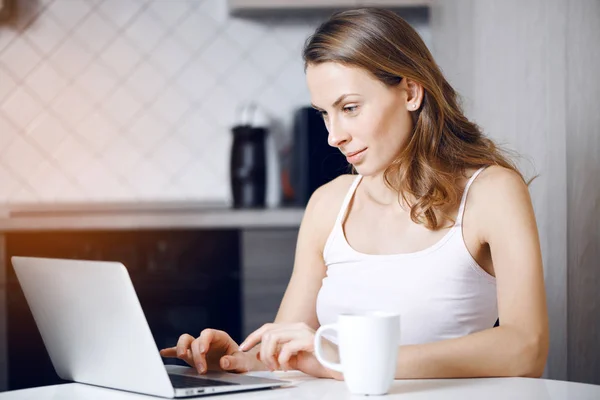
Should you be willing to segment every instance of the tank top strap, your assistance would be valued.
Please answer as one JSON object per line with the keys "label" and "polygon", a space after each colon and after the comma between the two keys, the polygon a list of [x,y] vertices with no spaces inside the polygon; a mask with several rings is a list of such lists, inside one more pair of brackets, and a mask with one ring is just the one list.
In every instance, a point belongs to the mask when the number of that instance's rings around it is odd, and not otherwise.
{"label": "tank top strap", "polygon": [[336,220],[336,225],[341,224],[346,215],[348,206],[362,178],[362,175],[357,175],[349,189],[344,199]]}
{"label": "tank top strap", "polygon": [[456,226],[461,225],[465,209],[468,192],[472,184],[477,177],[487,166],[484,166],[476,171],[470,178],[467,183],[464,190],[459,208],[455,224]]}

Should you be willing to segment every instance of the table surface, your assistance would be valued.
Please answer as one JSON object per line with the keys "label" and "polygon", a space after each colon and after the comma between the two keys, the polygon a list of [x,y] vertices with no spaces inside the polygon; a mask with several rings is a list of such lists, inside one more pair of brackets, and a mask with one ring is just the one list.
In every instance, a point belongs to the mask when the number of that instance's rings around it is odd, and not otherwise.
{"label": "table surface", "polygon": [[[520,399],[527,400],[561,400],[565,399],[588,400],[600,400],[600,386],[561,381],[527,378],[482,378],[477,379],[409,380],[399,380],[394,382],[388,395],[375,397],[408,400],[426,399],[431,400],[441,399],[450,400],[479,399],[490,400]],[[362,396],[350,395],[344,382],[327,379],[316,379],[298,372],[276,373],[277,377],[291,381],[290,387],[260,391],[236,393],[227,395],[207,396],[216,400],[237,400],[314,399],[349,399],[366,398]],[[142,395],[74,383],[50,386],[0,393],[0,400],[44,400],[48,399],[59,400],[143,400],[156,399],[156,397]]]}

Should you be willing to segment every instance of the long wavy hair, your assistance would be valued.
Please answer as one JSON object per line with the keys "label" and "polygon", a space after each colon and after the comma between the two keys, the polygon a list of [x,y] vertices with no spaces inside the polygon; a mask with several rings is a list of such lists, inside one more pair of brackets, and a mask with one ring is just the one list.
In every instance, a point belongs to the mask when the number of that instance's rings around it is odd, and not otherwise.
{"label": "long wavy hair", "polygon": [[375,8],[364,8],[335,13],[332,17],[320,25],[306,41],[303,52],[305,67],[326,62],[335,62],[364,69],[389,87],[397,85],[406,77],[421,84],[425,90],[421,108],[412,113],[414,128],[406,146],[395,160],[385,169],[384,176],[386,184],[397,192],[410,208],[411,219],[433,230],[441,229],[446,221],[453,221],[447,210],[459,203],[463,191],[456,179],[468,169],[492,165],[498,165],[515,171],[523,178],[517,167],[497,145],[483,134],[480,128],[466,118],[458,101],[458,95],[445,78],[419,34],[403,19],[391,11]]}

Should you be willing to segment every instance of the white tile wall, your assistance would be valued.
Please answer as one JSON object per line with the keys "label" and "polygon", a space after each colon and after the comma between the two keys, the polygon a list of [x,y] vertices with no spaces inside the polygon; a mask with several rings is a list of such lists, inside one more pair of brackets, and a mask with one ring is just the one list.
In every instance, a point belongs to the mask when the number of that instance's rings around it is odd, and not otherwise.
{"label": "white tile wall", "polygon": [[[319,22],[314,18],[297,19],[273,18],[255,20],[228,17],[225,0],[16,0],[18,13],[13,20],[0,25],[0,203],[33,202],[176,200],[206,200],[229,201],[228,164],[230,133],[237,105],[251,99],[258,101],[289,132],[293,109],[309,102],[301,60],[301,45]],[[427,30],[420,26],[421,32],[428,41]]]}

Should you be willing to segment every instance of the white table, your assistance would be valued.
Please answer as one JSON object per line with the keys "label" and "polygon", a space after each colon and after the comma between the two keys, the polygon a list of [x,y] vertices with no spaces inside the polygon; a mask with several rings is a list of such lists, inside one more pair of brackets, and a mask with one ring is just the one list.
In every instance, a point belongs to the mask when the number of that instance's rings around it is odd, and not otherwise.
{"label": "white table", "polygon": [[[444,380],[401,380],[395,381],[389,394],[385,396],[367,397],[350,395],[343,382],[326,379],[316,379],[298,372],[287,373],[276,373],[278,378],[289,380],[294,383],[289,387],[269,390],[224,395],[201,397],[218,400],[264,400],[287,399],[301,400],[306,399],[330,399],[335,400],[369,398],[386,398],[402,400],[414,400],[421,399],[434,400],[438,399],[451,400],[504,400],[508,399],[539,400],[600,400],[600,386],[559,381],[527,378],[450,379]],[[114,400],[150,400],[158,398],[74,383],[64,384],[0,393],[0,400]]]}

